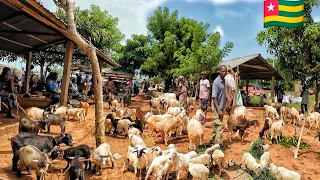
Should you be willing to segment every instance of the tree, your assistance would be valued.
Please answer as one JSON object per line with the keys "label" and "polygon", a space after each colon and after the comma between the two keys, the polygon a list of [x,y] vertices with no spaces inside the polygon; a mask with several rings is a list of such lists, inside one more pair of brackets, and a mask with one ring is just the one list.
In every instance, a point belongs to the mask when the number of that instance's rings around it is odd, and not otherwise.
{"label": "tree", "polygon": [[212,34],[208,33],[209,24],[202,23],[190,18],[183,18],[185,17],[178,18],[178,10],[171,13],[168,8],[164,7],[164,8],[159,7],[154,12],[153,16],[149,17],[147,27],[150,32],[151,42],[152,44],[149,50],[148,58],[142,65],[142,73],[152,76],[158,75],[170,81],[174,76],[183,75],[190,75],[194,78],[197,77],[200,71],[208,71],[208,73],[212,73],[220,62],[222,58],[226,56],[230,52],[233,47],[233,43],[227,42],[224,48],[220,49],[221,42],[219,33]]}
{"label": "tree", "polygon": [[272,27],[268,28],[263,31],[259,32],[257,36],[257,40],[260,45],[265,44],[267,48],[268,53],[273,54],[279,61],[279,67],[285,71],[291,74],[292,79],[306,81],[309,85],[316,82],[316,102],[318,102],[319,83],[320,77],[319,71],[320,47],[319,45],[320,41],[320,23],[315,23],[311,15],[312,7],[320,5],[320,0],[305,0],[304,3],[304,26],[300,28],[291,29],[278,27]]}
{"label": "tree", "polygon": [[92,69],[93,75],[93,85],[95,89],[94,93],[95,99],[95,115],[96,145],[98,146],[105,142],[105,135],[104,137],[105,129],[103,115],[103,103],[102,84],[102,80],[98,61],[96,53],[96,48],[91,43],[87,43],[79,34],[77,31],[76,26],[74,14],[74,0],[53,0],[58,7],[63,8],[66,13],[66,21],[68,25],[67,28],[67,34],[68,38],[78,45],[81,50],[87,55],[90,61]]}
{"label": "tree", "polygon": [[150,48],[150,37],[148,36],[142,35],[138,35],[134,34],[131,38],[126,40],[126,44],[122,47],[121,51],[122,55],[117,62],[121,65],[121,69],[129,73],[134,74],[136,69],[140,69],[141,66],[145,61],[148,57],[148,52]]}

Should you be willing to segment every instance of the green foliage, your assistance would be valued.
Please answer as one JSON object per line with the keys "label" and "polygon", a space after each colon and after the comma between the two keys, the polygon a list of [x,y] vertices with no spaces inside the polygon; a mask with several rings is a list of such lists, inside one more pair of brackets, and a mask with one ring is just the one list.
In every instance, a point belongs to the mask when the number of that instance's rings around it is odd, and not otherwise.
{"label": "green foliage", "polygon": [[319,44],[320,40],[320,27],[319,23],[315,23],[311,15],[312,7],[320,5],[320,0],[304,0],[304,9],[305,13],[304,18],[304,26],[300,28],[290,28],[273,27],[267,28],[259,33],[256,38],[259,44],[261,45],[265,44],[267,46],[268,52],[276,57],[279,61],[279,67],[285,71],[287,71],[289,76],[290,74],[293,80],[299,80],[308,81],[307,84],[312,84],[314,81],[319,79],[319,70],[320,48]]}
{"label": "green foliage", "polygon": [[[280,141],[279,141],[281,145],[287,148],[291,148],[289,147],[293,146],[297,147],[298,142],[299,138],[298,136],[291,136],[285,137],[287,136],[281,136],[281,137]],[[305,142],[304,142],[301,140],[299,149],[301,150],[306,149],[310,149],[311,147],[311,145]],[[266,137],[270,140],[270,136]]]}
{"label": "green foliage", "polygon": [[209,34],[208,32],[209,24],[204,24],[193,19],[181,17],[179,20],[178,15],[178,11],[170,12],[168,8],[164,7],[165,8],[158,7],[152,16],[148,18],[148,23],[147,27],[150,33],[151,42],[148,56],[142,65],[142,73],[152,76],[158,75],[164,78],[168,78],[175,77],[179,75],[190,76],[190,79],[194,79],[199,75],[200,71],[207,71],[210,73],[215,71],[215,67],[219,64],[222,58],[229,54],[234,45],[229,42],[221,49],[220,48],[221,43],[220,38],[221,38],[219,33]]}
{"label": "green foliage", "polygon": [[251,149],[243,151],[243,153],[248,152],[255,158],[257,159],[261,159],[260,158],[263,154],[264,153],[263,150],[262,145],[264,145],[264,142],[260,139],[257,140],[252,143],[252,145]]}
{"label": "green foliage", "polygon": [[261,100],[260,96],[256,95],[250,99],[250,103],[253,105],[260,105],[260,100]]}
{"label": "green foliage", "polygon": [[204,153],[206,150],[207,149],[211,146],[209,145],[210,146],[204,145],[199,145],[198,147],[197,145],[196,151],[199,155],[204,154]]}
{"label": "green foliage", "polygon": [[251,176],[253,180],[276,180],[276,178],[271,172],[269,169],[265,169],[262,171],[258,173],[257,174],[247,168],[245,171]]}
{"label": "green foliage", "polygon": [[126,40],[126,45],[122,46],[121,53],[122,53],[120,58],[119,58],[118,62],[121,66],[121,69],[129,73],[134,74],[134,73],[136,69],[140,69],[141,66],[145,61],[148,57],[148,54],[150,46],[150,38],[149,36],[141,35],[137,35],[133,34],[131,38]]}

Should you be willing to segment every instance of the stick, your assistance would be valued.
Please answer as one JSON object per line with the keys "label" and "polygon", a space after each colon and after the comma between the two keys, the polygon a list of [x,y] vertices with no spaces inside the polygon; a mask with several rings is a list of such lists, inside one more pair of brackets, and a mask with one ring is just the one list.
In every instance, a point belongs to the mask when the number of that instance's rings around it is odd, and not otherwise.
{"label": "stick", "polygon": [[298,149],[294,150],[294,158],[297,159],[299,149],[302,137],[303,132],[305,125],[306,120],[304,120],[300,134],[297,146],[297,148]]}

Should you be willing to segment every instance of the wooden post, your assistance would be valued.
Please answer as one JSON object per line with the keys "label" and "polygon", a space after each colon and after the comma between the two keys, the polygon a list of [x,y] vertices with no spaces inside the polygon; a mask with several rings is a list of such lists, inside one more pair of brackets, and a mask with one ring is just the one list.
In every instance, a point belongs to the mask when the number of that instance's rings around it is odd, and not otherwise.
{"label": "wooden post", "polygon": [[28,52],[26,56],[26,70],[25,79],[24,83],[25,82],[24,86],[25,88],[25,92],[28,93],[29,91],[30,75],[31,68],[32,56],[32,52]]}
{"label": "wooden post", "polygon": [[275,96],[274,92],[275,88],[275,77],[273,74],[271,84],[271,96],[272,102],[274,102],[274,98]]}
{"label": "wooden post", "polygon": [[246,78],[246,90],[248,96],[249,94],[249,78]]}
{"label": "wooden post", "polygon": [[64,60],[64,68],[62,80],[61,87],[61,105],[65,106],[67,105],[68,95],[68,90],[70,79],[70,73],[72,61],[72,56],[74,45],[75,44],[71,41],[68,41],[67,43]]}
{"label": "wooden post", "polygon": [[316,89],[314,93],[315,93],[315,102],[314,111],[316,112],[317,111],[319,107],[318,108],[319,98],[319,83],[320,82],[316,81]]}
{"label": "wooden post", "polygon": [[303,123],[299,138],[297,145],[297,148],[293,151],[294,153],[294,158],[297,159],[299,149],[302,137],[303,133],[303,132],[305,125],[306,120],[304,120]]}
{"label": "wooden post", "polygon": [[100,73],[102,73],[103,65],[104,61],[103,63],[103,60],[99,60]]}

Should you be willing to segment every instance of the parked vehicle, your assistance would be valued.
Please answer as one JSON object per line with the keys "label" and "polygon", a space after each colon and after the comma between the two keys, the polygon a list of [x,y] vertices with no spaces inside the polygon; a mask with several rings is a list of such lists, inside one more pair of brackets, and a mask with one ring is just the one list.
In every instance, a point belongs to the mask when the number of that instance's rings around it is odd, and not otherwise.
{"label": "parked vehicle", "polygon": [[[249,92],[249,93],[252,92],[250,93],[254,93],[254,95],[263,95],[265,94],[264,89],[263,91],[260,85],[252,84],[251,84],[248,86]],[[245,91],[246,91],[246,87],[245,85],[242,89]]]}

